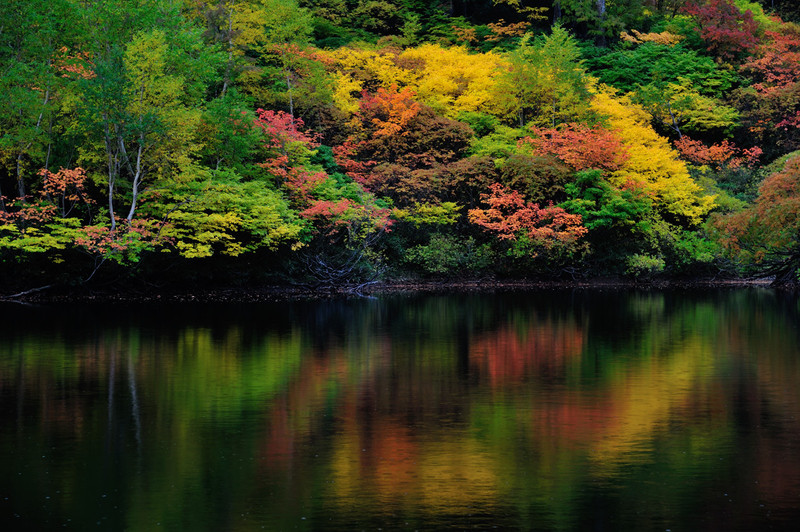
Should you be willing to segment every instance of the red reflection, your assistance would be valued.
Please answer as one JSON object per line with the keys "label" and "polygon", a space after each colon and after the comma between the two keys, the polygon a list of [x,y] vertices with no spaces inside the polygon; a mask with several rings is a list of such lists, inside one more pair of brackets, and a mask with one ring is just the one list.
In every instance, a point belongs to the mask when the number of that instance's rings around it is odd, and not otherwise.
{"label": "red reflection", "polygon": [[549,320],[543,323],[531,323],[523,330],[507,325],[493,332],[482,335],[473,342],[470,351],[470,365],[482,378],[486,377],[493,387],[523,380],[532,374],[555,375],[561,372],[567,360],[580,355],[583,349],[584,341],[584,332],[577,324],[560,322],[555,324]]}

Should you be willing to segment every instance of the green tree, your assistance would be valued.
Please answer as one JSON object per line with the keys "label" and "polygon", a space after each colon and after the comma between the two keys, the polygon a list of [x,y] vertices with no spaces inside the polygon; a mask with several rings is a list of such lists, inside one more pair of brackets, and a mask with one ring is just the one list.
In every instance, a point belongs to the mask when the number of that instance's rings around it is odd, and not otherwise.
{"label": "green tree", "polygon": [[517,49],[509,53],[510,69],[501,75],[497,88],[497,98],[504,102],[508,114],[516,117],[521,127],[527,124],[550,127],[566,122],[576,121],[587,116],[589,95],[586,87],[587,81],[577,41],[561,25],[554,25],[551,34],[533,39],[529,36],[524,37]]}
{"label": "green tree", "polygon": [[169,174],[188,162],[197,150],[195,135],[200,113],[198,107],[202,102],[216,66],[215,57],[204,54],[199,30],[188,25],[177,10],[169,6],[133,2],[132,13],[142,13],[139,22],[145,29],[127,28],[124,23],[131,14],[120,10],[120,6],[101,4],[87,12],[87,23],[97,19],[101,28],[92,39],[94,77],[83,81],[84,89],[79,126],[85,136],[82,159],[89,168],[103,163],[110,228],[116,229],[119,192],[123,192],[129,208],[124,218],[129,225],[137,212],[140,191],[146,179],[152,182]]}
{"label": "green tree", "polygon": [[[38,169],[49,164],[53,138],[53,125],[59,104],[71,76],[69,69],[70,53],[74,51],[75,37],[78,22],[67,0],[44,1],[40,0],[10,0],[0,4],[0,93],[4,94],[0,102],[0,162],[6,169],[16,184],[16,195],[23,200],[28,193],[30,181],[34,180]],[[2,196],[2,180],[0,176],[0,196]]]}

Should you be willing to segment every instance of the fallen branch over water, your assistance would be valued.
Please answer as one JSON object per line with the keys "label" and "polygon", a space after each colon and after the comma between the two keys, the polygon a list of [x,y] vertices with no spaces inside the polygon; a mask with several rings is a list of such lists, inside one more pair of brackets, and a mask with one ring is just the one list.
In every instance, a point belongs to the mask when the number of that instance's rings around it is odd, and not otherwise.
{"label": "fallen branch over water", "polygon": [[46,285],[39,287],[27,290],[13,294],[5,296],[0,295],[0,300],[9,300],[14,299],[28,295],[34,293],[46,290],[52,287],[54,285]]}

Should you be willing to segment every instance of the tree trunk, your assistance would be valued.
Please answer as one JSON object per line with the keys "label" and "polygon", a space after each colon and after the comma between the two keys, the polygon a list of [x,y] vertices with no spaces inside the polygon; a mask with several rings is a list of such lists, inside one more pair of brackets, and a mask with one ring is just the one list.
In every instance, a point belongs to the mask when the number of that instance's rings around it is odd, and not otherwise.
{"label": "tree trunk", "polygon": [[679,126],[680,122],[676,116],[673,110],[669,101],[667,101],[668,112],[669,112],[672,122],[672,128],[677,132],[679,139],[682,139],[682,133]]}
{"label": "tree trunk", "polygon": [[137,207],[137,204],[140,186],[142,181],[143,173],[141,164],[144,146],[143,134],[140,139],[140,143],[137,150],[136,166],[132,186],[132,198],[130,210],[126,219],[129,226],[130,226]]}
{"label": "tree trunk", "polygon": [[606,0],[596,0],[596,3],[598,15],[598,33],[596,38],[596,42],[597,46],[605,48],[607,44],[605,33],[606,5]]}
{"label": "tree trunk", "polygon": [[233,57],[233,42],[232,19],[232,15],[235,2],[233,2],[228,12],[228,59],[225,70],[223,87],[221,91],[221,96],[225,96],[228,86],[231,81]]}
{"label": "tree trunk", "polygon": [[21,163],[24,152],[20,151],[17,156],[16,161],[16,178],[17,182],[18,194],[20,201],[25,202],[26,191],[24,181],[22,175]]}
{"label": "tree trunk", "polygon": [[[22,159],[27,150],[33,145],[33,139],[24,146],[24,147],[20,149],[16,159],[16,175],[19,199],[25,203],[26,189],[22,174]],[[36,134],[41,128],[42,122],[46,108],[49,102],[50,94],[50,89],[48,88],[45,92],[41,110],[36,123],[35,130]]]}
{"label": "tree trunk", "polygon": [[108,175],[108,204],[111,227],[111,231],[115,230],[116,225],[114,205],[114,195],[116,179],[119,172],[119,158],[118,149],[114,146],[118,144],[118,139],[111,139],[111,129],[108,123],[108,119],[106,115],[105,126],[105,142],[107,155]]}

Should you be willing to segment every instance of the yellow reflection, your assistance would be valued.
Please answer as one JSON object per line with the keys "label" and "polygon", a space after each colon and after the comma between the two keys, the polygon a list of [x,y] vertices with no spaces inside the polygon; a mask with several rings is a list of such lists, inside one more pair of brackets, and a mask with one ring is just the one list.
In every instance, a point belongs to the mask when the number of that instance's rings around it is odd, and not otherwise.
{"label": "yellow reflection", "polygon": [[655,433],[664,428],[677,408],[689,402],[690,398],[712,373],[713,362],[713,352],[709,343],[698,336],[688,338],[670,354],[655,355],[619,372],[617,378],[608,384],[608,394],[603,402],[608,412],[613,412],[613,416],[608,416],[606,426],[595,440],[590,451],[593,473],[599,476],[613,475],[620,464],[647,460],[647,451]]}

